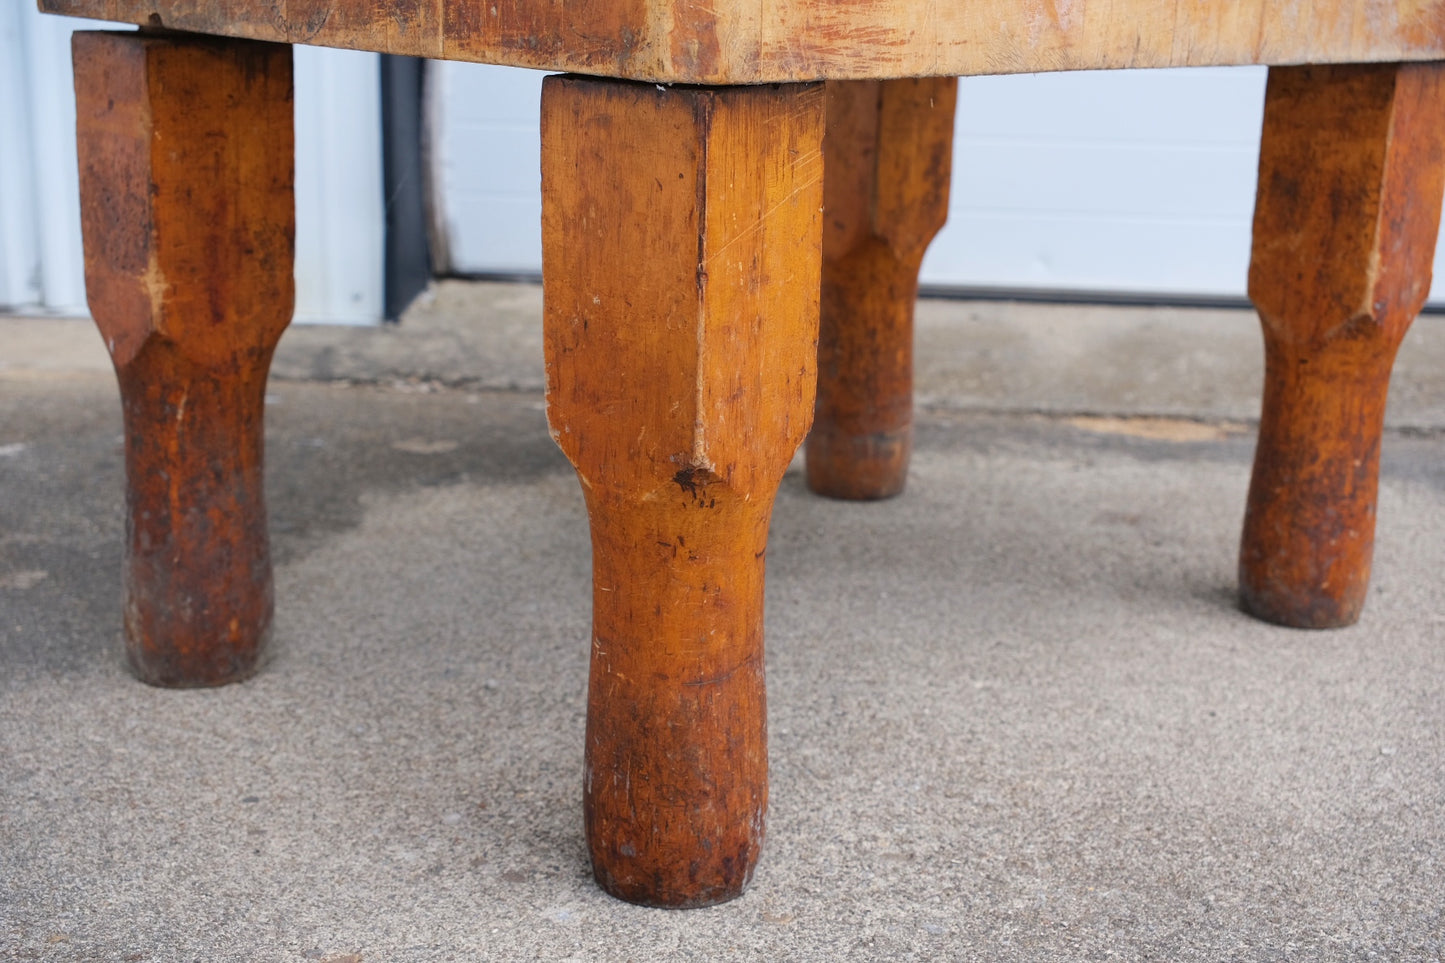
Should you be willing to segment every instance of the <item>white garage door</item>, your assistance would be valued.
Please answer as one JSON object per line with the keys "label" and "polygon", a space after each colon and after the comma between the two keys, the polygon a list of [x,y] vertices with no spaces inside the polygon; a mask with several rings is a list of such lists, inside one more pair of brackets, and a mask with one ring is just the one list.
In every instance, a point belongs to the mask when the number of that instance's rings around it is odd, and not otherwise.
{"label": "white garage door", "polygon": [[[1080,293],[1175,298],[1244,296],[1265,73],[1264,67],[1029,75],[963,79],[960,89],[950,218],[924,263],[922,281],[930,286],[1004,292]],[[530,274],[540,271],[538,109],[541,74],[522,70],[450,63],[434,65],[429,81],[433,202],[442,269],[461,274]],[[1436,274],[1445,272],[1444,244],[1437,254]]]}

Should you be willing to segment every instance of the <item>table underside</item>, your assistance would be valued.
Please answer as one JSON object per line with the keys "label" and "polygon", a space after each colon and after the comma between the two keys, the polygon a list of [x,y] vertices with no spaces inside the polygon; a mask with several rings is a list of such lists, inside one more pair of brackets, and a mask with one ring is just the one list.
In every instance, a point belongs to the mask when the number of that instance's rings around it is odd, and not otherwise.
{"label": "table underside", "polygon": [[1377,62],[1445,59],[1445,0],[853,0],[445,0],[38,0],[42,11],[156,27],[278,42],[340,47],[433,58],[502,64],[669,83],[744,84],[843,78],[886,78],[1181,66]]}

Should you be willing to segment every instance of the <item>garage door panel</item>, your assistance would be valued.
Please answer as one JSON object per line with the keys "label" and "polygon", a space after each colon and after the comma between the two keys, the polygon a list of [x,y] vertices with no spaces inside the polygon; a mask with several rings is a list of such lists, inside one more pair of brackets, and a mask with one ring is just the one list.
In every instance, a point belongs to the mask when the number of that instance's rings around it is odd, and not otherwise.
{"label": "garage door panel", "polygon": [[[482,195],[504,195],[537,199],[535,203],[540,206],[540,164],[539,131],[535,124],[530,128],[508,125],[459,124],[451,134],[458,146],[456,167],[446,171],[449,182],[450,197]],[[472,164],[485,169],[482,177],[470,168]]]}
{"label": "garage door panel", "polygon": [[[969,78],[960,83],[949,220],[924,261],[922,281],[936,287],[1033,293],[1068,292],[1184,299],[1202,297],[1244,298],[1266,69],[1249,67],[1101,72]],[[442,79],[432,85],[434,211],[449,250],[451,271],[464,274],[540,272],[537,108],[540,74],[516,69],[449,64],[434,66]],[[1436,272],[1445,272],[1444,249],[1437,251]]]}
{"label": "garage door panel", "polygon": [[1001,214],[1012,212],[1024,217],[1037,213],[1121,215],[1188,218],[1201,217],[1250,220],[1258,154],[1252,150],[1094,144],[1047,147],[975,143],[956,147],[951,214],[975,210]]}
{"label": "garage door panel", "polygon": [[532,275],[540,272],[541,233],[540,224],[540,207],[530,199],[495,195],[470,195],[453,199],[448,215],[448,232],[454,246],[448,253],[453,264],[486,265],[485,271],[475,273]]}
{"label": "garage door panel", "polygon": [[[1248,221],[1028,215],[967,211],[952,219],[947,234],[940,234],[926,256],[920,278],[922,284],[945,288],[978,288],[1041,291],[1105,292],[1150,295],[1229,297],[1241,295],[1248,262],[1250,235]],[[1178,242],[1182,233],[1190,236],[1187,245]],[[1200,251],[1212,252],[1202,259]]]}
{"label": "garage door panel", "polygon": [[1265,67],[1172,70],[1106,71],[963,78],[960,83],[957,134],[962,139],[993,137],[1029,141],[1090,143],[1095,142],[1232,145],[1256,150],[1262,121]]}

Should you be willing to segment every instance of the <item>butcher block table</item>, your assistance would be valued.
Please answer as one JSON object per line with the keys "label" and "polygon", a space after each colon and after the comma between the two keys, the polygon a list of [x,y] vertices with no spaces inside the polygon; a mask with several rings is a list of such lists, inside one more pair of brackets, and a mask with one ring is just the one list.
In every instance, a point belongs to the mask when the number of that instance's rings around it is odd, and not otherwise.
{"label": "butcher block table", "polygon": [[580,477],[593,533],[593,632],[584,782],[586,832],[597,882],[623,900],[695,907],[736,897],[748,883],[763,843],[767,772],[762,630],[765,549],[775,489],[806,435],[809,485],[836,498],[879,498],[902,490],[910,447],[912,316],[920,257],[946,215],[956,76],[1079,69],[1269,64],[1249,291],[1262,319],[1267,361],[1260,432],[1240,555],[1240,601],[1247,612],[1284,625],[1325,628],[1357,619],[1369,579],[1383,410],[1395,350],[1428,293],[1445,167],[1444,0],[395,0],[39,0],[43,11],[136,24],[141,30],[78,33],[73,41],[88,300],[118,371],[127,435],[128,534],[124,620],[130,662],[143,681],[172,686],[221,685],[252,673],[271,626],[272,585],[262,488],[262,401],[271,353],[293,310],[292,43],[550,69],[542,94],[544,301],[549,424]]}

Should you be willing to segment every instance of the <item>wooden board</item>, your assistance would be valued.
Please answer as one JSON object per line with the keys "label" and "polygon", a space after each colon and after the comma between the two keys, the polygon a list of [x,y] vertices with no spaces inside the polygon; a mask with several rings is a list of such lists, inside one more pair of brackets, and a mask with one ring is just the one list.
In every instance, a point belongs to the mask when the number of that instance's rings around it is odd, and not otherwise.
{"label": "wooden board", "polygon": [[735,0],[596,0],[586,4],[559,0],[38,0],[42,11],[182,30],[657,81],[713,84],[991,74],[1085,69],[1246,64],[1342,63],[1445,59],[1445,0],[840,0],[774,0],[765,4]]}

